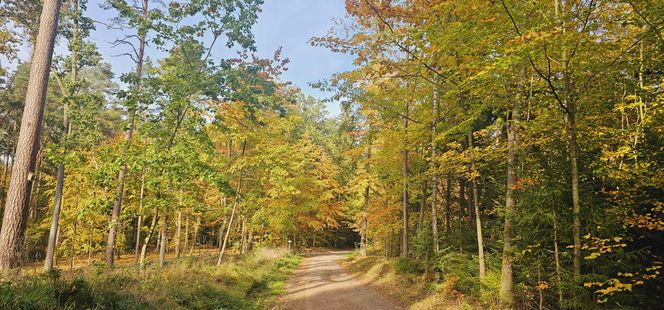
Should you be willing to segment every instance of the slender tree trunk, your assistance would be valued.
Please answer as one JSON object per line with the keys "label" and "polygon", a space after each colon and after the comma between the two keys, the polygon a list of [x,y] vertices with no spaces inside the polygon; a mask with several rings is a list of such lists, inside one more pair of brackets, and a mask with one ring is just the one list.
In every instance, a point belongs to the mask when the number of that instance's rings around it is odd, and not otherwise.
{"label": "slender tree trunk", "polygon": [[451,229],[450,208],[451,210],[452,201],[451,203],[452,197],[452,177],[451,172],[448,172],[447,182],[446,187],[446,197],[444,214],[445,218],[445,232],[448,233]]}
{"label": "slender tree trunk", "polygon": [[463,178],[459,178],[459,200],[460,216],[459,214],[460,218],[461,221],[465,221],[465,217],[468,212],[466,210],[467,206],[466,191],[465,181]]}
{"label": "slender tree trunk", "polygon": [[[361,225],[360,256],[366,256],[367,239],[368,231],[367,233],[368,227],[368,215],[370,192],[370,184],[365,187],[364,197],[363,212],[361,221]],[[369,141],[367,149],[367,163],[366,170],[368,174],[370,171],[370,166],[372,151],[371,145],[371,141]]]}
{"label": "slender tree trunk", "polygon": [[143,215],[143,201],[145,189],[145,166],[143,172],[141,176],[141,184],[139,198],[139,214],[137,222],[136,234],[135,251],[135,260],[137,264],[140,259],[140,247],[141,249],[140,243]]}
{"label": "slender tree trunk", "polygon": [[476,176],[477,172],[476,171],[474,156],[475,151],[474,146],[472,129],[468,134],[468,138],[469,148],[471,151],[471,186],[473,206],[475,210],[475,222],[477,239],[478,249],[479,273],[480,282],[485,278],[486,272],[484,256],[483,239],[480,208],[479,204],[478,195],[477,183]]}
{"label": "slender tree trunk", "polygon": [[[118,221],[120,214],[124,191],[124,182],[127,171],[127,163],[123,163],[122,167],[118,173],[116,195],[113,205],[109,228],[106,248],[105,253],[106,262],[109,266],[114,264],[114,255]],[[139,34],[139,46],[135,72],[136,74],[136,80],[133,87],[136,94],[141,89],[141,82],[143,67],[143,62],[146,39],[146,33],[142,30]],[[125,134],[125,145],[123,151],[123,157],[127,155],[131,146],[131,142],[135,123],[135,110],[130,108],[129,115],[129,125]],[[148,0],[143,0],[143,10],[142,21],[148,21]]]}
{"label": "slender tree trunk", "polygon": [[[44,270],[48,271],[52,268],[55,243],[55,233],[58,229],[65,176],[65,169],[64,162],[59,162],[57,170],[57,174],[56,187],[54,201],[54,206],[45,261]],[[71,61],[71,80],[74,85],[77,81],[77,64],[78,34],[78,19],[79,9],[78,0],[71,1],[73,16],[72,38]],[[71,98],[64,100],[63,115],[63,126],[64,128],[62,142],[63,154],[67,152],[66,145],[67,135],[69,135],[70,127],[68,115],[69,105]],[[63,87],[63,91],[71,97],[76,93],[68,93],[67,89]]]}
{"label": "slender tree trunk", "polygon": [[70,271],[73,271],[74,266],[75,254],[75,242],[77,234],[77,221],[73,221],[73,233],[71,237],[70,244],[70,255],[71,253],[70,260]]}
{"label": "slender tree trunk", "polygon": [[196,224],[194,226],[194,232],[192,240],[192,242],[190,250],[190,255],[192,254],[195,249],[198,242],[198,233],[201,223],[201,217],[200,214],[197,218]]}
{"label": "slender tree trunk", "polygon": [[88,265],[91,265],[92,263],[92,248],[94,232],[94,228],[92,226],[90,230],[89,229],[88,242]]}
{"label": "slender tree trunk", "polygon": [[141,250],[139,262],[139,266],[141,270],[143,270],[145,266],[145,259],[150,240],[156,228],[158,219],[159,211],[158,207],[155,207],[155,212],[153,217],[151,223],[149,230],[146,236],[145,237]]}
{"label": "slender tree trunk", "polygon": [[233,203],[233,207],[226,232],[224,238],[222,246],[219,255],[217,263],[217,266],[221,265],[227,244],[228,239],[230,232],[237,207],[237,200]]}
{"label": "slender tree trunk", "polygon": [[14,158],[10,183],[6,198],[2,227],[0,233],[0,271],[19,267],[30,198],[29,193],[34,177],[35,160],[40,138],[40,134],[49,75],[61,4],[61,0],[44,0],[42,9],[38,35],[35,44],[20,131]]}
{"label": "slender tree trunk", "polygon": [[556,210],[554,205],[553,212],[553,234],[554,256],[556,272],[556,278],[557,282],[556,285],[558,296],[559,306],[562,310],[563,304],[563,296],[562,289],[561,268],[559,254],[557,231],[557,225]]}
{"label": "slender tree trunk", "polygon": [[434,91],[431,131],[432,137],[431,146],[432,165],[433,173],[432,172],[431,189],[432,228],[433,249],[436,254],[440,252],[439,234],[438,227],[437,200],[437,188],[438,184],[437,167],[438,169],[437,160],[437,145],[436,141],[439,110],[438,94],[438,90]]}
{"label": "slender tree trunk", "polygon": [[[10,158],[13,158],[13,151],[14,147],[13,143],[16,138],[16,125],[14,122],[13,126],[12,137],[8,139],[5,152],[5,156],[4,161],[5,159],[3,170],[2,188],[5,189],[8,182],[9,177],[8,172],[9,172],[9,168]],[[2,206],[4,207],[4,203]]]}
{"label": "slender tree trunk", "polygon": [[[30,198],[29,205],[33,205],[29,207],[31,214],[33,220],[37,220],[39,214],[38,210],[39,206],[39,199],[40,195],[42,188],[42,184],[41,180],[42,176],[42,169],[41,169],[44,157],[45,149],[42,141],[40,144],[37,154],[37,160],[36,158],[35,172],[36,170],[34,181],[31,185],[30,190],[30,197],[35,197],[35,199]],[[45,128],[45,126],[42,127]]]}
{"label": "slender tree trunk", "polygon": [[227,196],[224,195],[223,199],[222,200],[222,208],[224,215],[223,221],[222,224],[219,229],[218,247],[220,251],[221,250],[224,236],[224,231],[225,231],[228,220],[228,219],[225,214],[225,212],[227,204]]}
{"label": "slender tree trunk", "polygon": [[424,223],[424,215],[426,206],[427,183],[425,180],[422,184],[420,199],[420,204],[418,214],[417,231],[420,232],[423,227]]}
{"label": "slender tree trunk", "polygon": [[[520,86],[514,102],[513,107],[509,114],[509,120],[507,126],[507,134],[508,138],[507,145],[508,154],[507,163],[507,182],[505,212],[505,220],[503,230],[503,246],[501,276],[501,284],[499,293],[501,302],[504,306],[509,307],[513,306],[513,273],[512,269],[513,255],[512,241],[513,225],[513,220],[516,210],[516,204],[515,193],[517,182],[517,157],[518,137],[517,133],[520,109]],[[521,78],[525,75],[522,70]]]}
{"label": "slender tree trunk", "polygon": [[246,252],[248,253],[252,251],[253,250],[254,242],[254,233],[253,229],[249,229],[248,235]]}
{"label": "slender tree trunk", "polygon": [[579,280],[581,273],[581,251],[580,230],[581,230],[580,217],[579,182],[578,181],[579,177],[577,161],[578,156],[577,133],[575,103],[571,103],[569,106],[569,122],[570,132],[569,130],[570,140],[569,150],[571,169],[572,197],[573,209],[573,241],[574,245],[573,254],[574,276],[577,281]]}
{"label": "slender tree trunk", "polygon": [[176,230],[175,243],[175,253],[176,259],[180,259],[181,232],[182,224],[182,213],[181,208],[183,208],[183,193],[181,188],[179,191],[179,204],[177,214]]}
{"label": "slender tree trunk", "polygon": [[176,233],[175,240],[175,253],[176,259],[180,259],[180,247],[182,220],[182,212],[178,210],[177,215]]}
{"label": "slender tree trunk", "polygon": [[408,211],[408,139],[408,125],[409,103],[407,99],[405,103],[404,116],[404,143],[402,153],[402,176],[403,182],[402,205],[402,246],[401,257],[408,257],[409,253],[409,247],[408,218],[409,220]]}
{"label": "slender tree trunk", "polygon": [[189,211],[186,211],[185,216],[185,223],[184,242],[183,246],[184,252],[186,252],[188,248],[189,240]]}
{"label": "slender tree trunk", "polygon": [[168,243],[167,228],[167,224],[168,218],[166,214],[162,217],[161,238],[161,240],[159,250],[159,263],[160,267],[164,267],[165,263],[165,259],[167,248]]}
{"label": "slender tree trunk", "polygon": [[360,240],[360,256],[366,256],[367,239],[368,219],[368,208],[370,189],[369,185],[365,188],[364,199],[364,211],[362,216]]}
{"label": "slender tree trunk", "polygon": [[63,193],[64,175],[65,173],[63,164],[58,164],[57,173],[57,177],[55,193],[55,201],[51,223],[45,261],[44,269],[46,272],[50,271],[53,267],[53,257],[55,252],[56,240],[56,235],[58,230],[61,207],[62,197]]}
{"label": "slender tree trunk", "polygon": [[245,238],[246,232],[246,220],[243,214],[242,219],[241,226],[240,249],[240,254],[245,254],[245,246],[246,236]]}

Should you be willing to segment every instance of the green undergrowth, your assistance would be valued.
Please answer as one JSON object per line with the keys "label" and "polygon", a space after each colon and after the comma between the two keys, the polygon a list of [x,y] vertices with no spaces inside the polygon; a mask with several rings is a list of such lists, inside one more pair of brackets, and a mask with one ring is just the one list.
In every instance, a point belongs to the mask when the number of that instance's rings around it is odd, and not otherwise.
{"label": "green undergrowth", "polygon": [[205,260],[183,259],[179,263],[163,268],[148,268],[142,275],[136,268],[90,268],[69,274],[63,274],[58,270],[37,276],[17,277],[0,281],[0,309],[263,309],[268,308],[283,291],[285,282],[289,275],[299,264],[301,257],[280,249],[259,249],[243,258],[216,267]]}

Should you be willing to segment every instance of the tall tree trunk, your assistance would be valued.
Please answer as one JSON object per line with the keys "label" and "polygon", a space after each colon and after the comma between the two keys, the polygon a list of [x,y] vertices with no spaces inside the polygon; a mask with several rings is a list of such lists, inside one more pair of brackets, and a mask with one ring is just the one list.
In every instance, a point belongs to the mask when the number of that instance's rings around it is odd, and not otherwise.
{"label": "tall tree trunk", "polygon": [[475,222],[477,239],[478,249],[479,273],[480,282],[484,279],[486,272],[484,256],[483,239],[481,219],[480,213],[480,209],[478,197],[478,190],[477,186],[475,161],[474,157],[475,152],[473,140],[473,134],[471,129],[468,134],[468,138],[469,148],[471,152],[471,186],[473,206],[475,211]]}
{"label": "tall tree trunk", "polygon": [[402,246],[401,257],[408,257],[409,253],[409,245],[408,222],[409,217],[408,214],[408,143],[408,127],[409,101],[406,99],[404,113],[404,137],[402,155],[402,176],[403,182],[402,205]]}
{"label": "tall tree trunk", "polygon": [[241,254],[245,254],[246,228],[246,220],[244,215],[242,216],[241,229],[240,248],[240,252]]}
{"label": "tall tree trunk", "polygon": [[236,210],[237,206],[237,199],[236,199],[233,205],[233,207],[226,232],[224,238],[217,262],[217,266],[221,265],[227,244],[228,239],[232,225]]}
{"label": "tall tree trunk", "polygon": [[252,251],[253,250],[254,242],[254,233],[253,229],[249,229],[247,242],[246,251],[248,253]]}
{"label": "tall tree trunk", "polygon": [[[361,229],[360,236],[361,234],[360,247],[360,256],[366,256],[366,252],[368,229],[368,211],[369,205],[370,185],[368,184],[365,189],[364,196],[363,212],[361,222]],[[370,171],[371,151],[371,141],[369,141],[367,149],[367,158],[366,171],[368,175]]]}
{"label": "tall tree trunk", "polygon": [[563,296],[562,289],[561,268],[559,254],[557,230],[557,222],[555,204],[553,210],[553,235],[554,255],[556,275],[556,279],[557,281],[556,286],[558,294],[559,307],[562,308],[563,306]]}
{"label": "tall tree trunk", "polygon": [[53,268],[53,259],[55,251],[56,243],[56,236],[58,229],[60,216],[61,206],[63,191],[64,175],[65,173],[64,169],[64,165],[60,162],[57,169],[57,177],[55,193],[55,201],[49,234],[48,244],[46,254],[44,266],[44,270],[48,272]]}
{"label": "tall tree trunk", "polygon": [[431,139],[431,148],[432,164],[431,166],[433,170],[431,183],[431,191],[432,227],[432,236],[434,253],[440,253],[440,248],[438,226],[437,203],[437,188],[438,184],[437,171],[438,166],[437,163],[437,145],[436,141],[438,118],[439,113],[438,90],[434,91],[431,131],[432,138]]}
{"label": "tall tree trunk", "polygon": [[362,216],[360,240],[360,256],[366,256],[367,239],[368,219],[368,206],[369,200],[370,188],[368,185],[365,189],[364,198],[364,211]]}
{"label": "tall tree trunk", "polygon": [[579,280],[581,273],[581,250],[580,231],[581,227],[580,220],[579,181],[578,183],[579,177],[577,161],[578,155],[577,135],[576,114],[576,103],[569,103],[569,129],[570,140],[569,151],[571,170],[572,196],[573,210],[573,241],[574,245],[573,254],[574,276],[577,281]]}
{"label": "tall tree trunk", "polygon": [[[516,96],[513,107],[508,115],[507,132],[508,139],[507,144],[508,155],[507,160],[507,171],[505,215],[503,231],[503,239],[504,243],[502,256],[501,279],[501,284],[499,293],[501,302],[504,306],[509,307],[513,306],[513,272],[512,268],[513,256],[512,242],[513,224],[513,220],[516,210],[516,204],[515,193],[517,182],[517,175],[516,171],[517,167],[518,127],[520,109],[521,93],[520,95],[521,87],[518,87]],[[520,77],[525,76],[523,68]]]}
{"label": "tall tree trunk", "polygon": [[186,211],[185,216],[184,222],[185,222],[184,240],[183,247],[184,251],[182,252],[186,252],[188,248],[189,240],[189,211]]}
{"label": "tall tree trunk", "polygon": [[176,259],[180,259],[180,245],[181,241],[182,213],[181,211],[178,211],[177,214],[176,232],[175,241],[175,253]]}
{"label": "tall tree trunk", "polygon": [[469,211],[466,211],[467,207],[467,203],[468,201],[466,198],[466,190],[465,181],[462,177],[458,179],[459,185],[459,203],[460,213],[460,219],[461,221],[465,221],[465,217],[468,212]]}
{"label": "tall tree trunk", "polygon": [[137,222],[136,232],[135,253],[135,260],[137,264],[140,259],[140,250],[141,246],[140,242],[143,216],[143,202],[145,187],[145,166],[141,176],[141,184],[139,198],[139,214]]}
{"label": "tall tree trunk", "polygon": [[445,233],[449,233],[450,229],[451,231],[451,226],[450,211],[452,203],[452,177],[451,172],[448,172],[447,180],[446,185],[446,197],[444,214],[445,220]]}
{"label": "tall tree trunk", "polygon": [[422,184],[420,198],[420,204],[418,214],[417,231],[420,232],[422,228],[423,230],[424,220],[424,215],[427,202],[426,199],[427,189],[428,183],[427,185],[426,179]]}
{"label": "tall tree trunk", "polygon": [[198,242],[198,234],[201,223],[201,217],[199,214],[197,217],[196,223],[194,226],[194,232],[192,240],[192,242],[190,250],[190,255],[192,254],[196,247]]}
{"label": "tall tree trunk", "polygon": [[[176,232],[175,241],[175,253],[176,259],[180,259],[180,248],[181,238],[182,216],[182,211],[179,209],[177,212]],[[182,208],[183,206],[182,189],[180,189],[179,198],[179,208]]]}
{"label": "tall tree trunk", "polygon": [[161,240],[159,250],[159,265],[160,267],[164,267],[165,263],[165,259],[167,248],[168,243],[167,228],[167,216],[165,213],[162,219],[161,236]]}
{"label": "tall tree trunk", "polygon": [[40,133],[53,51],[57,29],[61,0],[44,0],[40,20],[39,30],[35,45],[31,64],[30,73],[20,131],[14,158],[10,183],[6,198],[2,227],[0,233],[0,271],[18,267],[20,263],[22,245],[24,237],[29,203],[29,191],[33,182],[36,154],[40,139]]}
{"label": "tall tree trunk", "polygon": [[[127,171],[127,164],[124,162],[118,174],[116,192],[116,197],[114,201],[108,233],[107,243],[105,253],[106,262],[109,266],[114,264],[114,255],[118,221],[120,214],[124,191],[124,182]],[[143,62],[146,39],[146,35],[145,31],[139,31],[139,46],[135,72],[136,76],[136,80],[133,87],[134,93],[138,93],[141,87],[141,82],[143,67]],[[131,142],[135,123],[135,110],[130,108],[129,115],[129,125],[125,134],[125,145],[123,149],[123,157],[127,155],[131,146]],[[143,21],[148,21],[148,0],[143,0],[143,13],[142,17]]]}
{"label": "tall tree trunk", "polygon": [[[58,229],[61,209],[65,174],[65,169],[64,162],[59,162],[57,170],[57,177],[53,212],[45,261],[44,270],[48,271],[52,268],[55,243],[55,234]],[[73,16],[72,36],[71,63],[71,82],[75,85],[77,81],[77,56],[79,29],[79,24],[78,20],[79,8],[78,0],[71,1]],[[69,105],[71,98],[66,99],[68,100],[64,100],[63,115],[63,136],[62,140],[63,156],[66,152],[66,142],[70,129],[70,125],[68,116]],[[63,85],[63,92],[70,97],[76,94],[73,92],[69,92]]]}

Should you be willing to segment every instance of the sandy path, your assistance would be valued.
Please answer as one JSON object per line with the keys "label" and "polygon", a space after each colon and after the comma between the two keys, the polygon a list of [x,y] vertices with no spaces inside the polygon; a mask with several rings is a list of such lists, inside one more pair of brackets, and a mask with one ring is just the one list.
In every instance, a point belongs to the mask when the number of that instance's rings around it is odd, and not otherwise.
{"label": "sandy path", "polygon": [[368,281],[356,275],[349,274],[339,265],[338,260],[342,259],[347,252],[335,251],[337,252],[321,252],[308,254],[289,280],[286,286],[287,292],[283,305],[283,309],[298,309],[302,310],[309,309],[323,310],[328,309],[350,310],[355,309],[378,309],[383,310],[402,309],[389,301],[378,292],[370,287]]}

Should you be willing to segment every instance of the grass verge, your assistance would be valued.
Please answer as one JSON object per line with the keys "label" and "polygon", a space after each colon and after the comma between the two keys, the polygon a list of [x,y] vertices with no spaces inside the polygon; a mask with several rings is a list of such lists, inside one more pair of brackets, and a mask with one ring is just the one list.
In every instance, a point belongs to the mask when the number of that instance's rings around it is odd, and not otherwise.
{"label": "grass verge", "polygon": [[215,266],[205,259],[184,259],[164,269],[153,267],[146,269],[142,274],[134,267],[107,268],[102,266],[82,269],[72,273],[62,273],[57,270],[37,276],[7,277],[0,281],[0,309],[262,309],[269,308],[279,294],[283,292],[286,279],[299,263],[302,257],[289,253],[282,249],[257,249],[253,253],[235,261],[226,263],[221,266]]}

